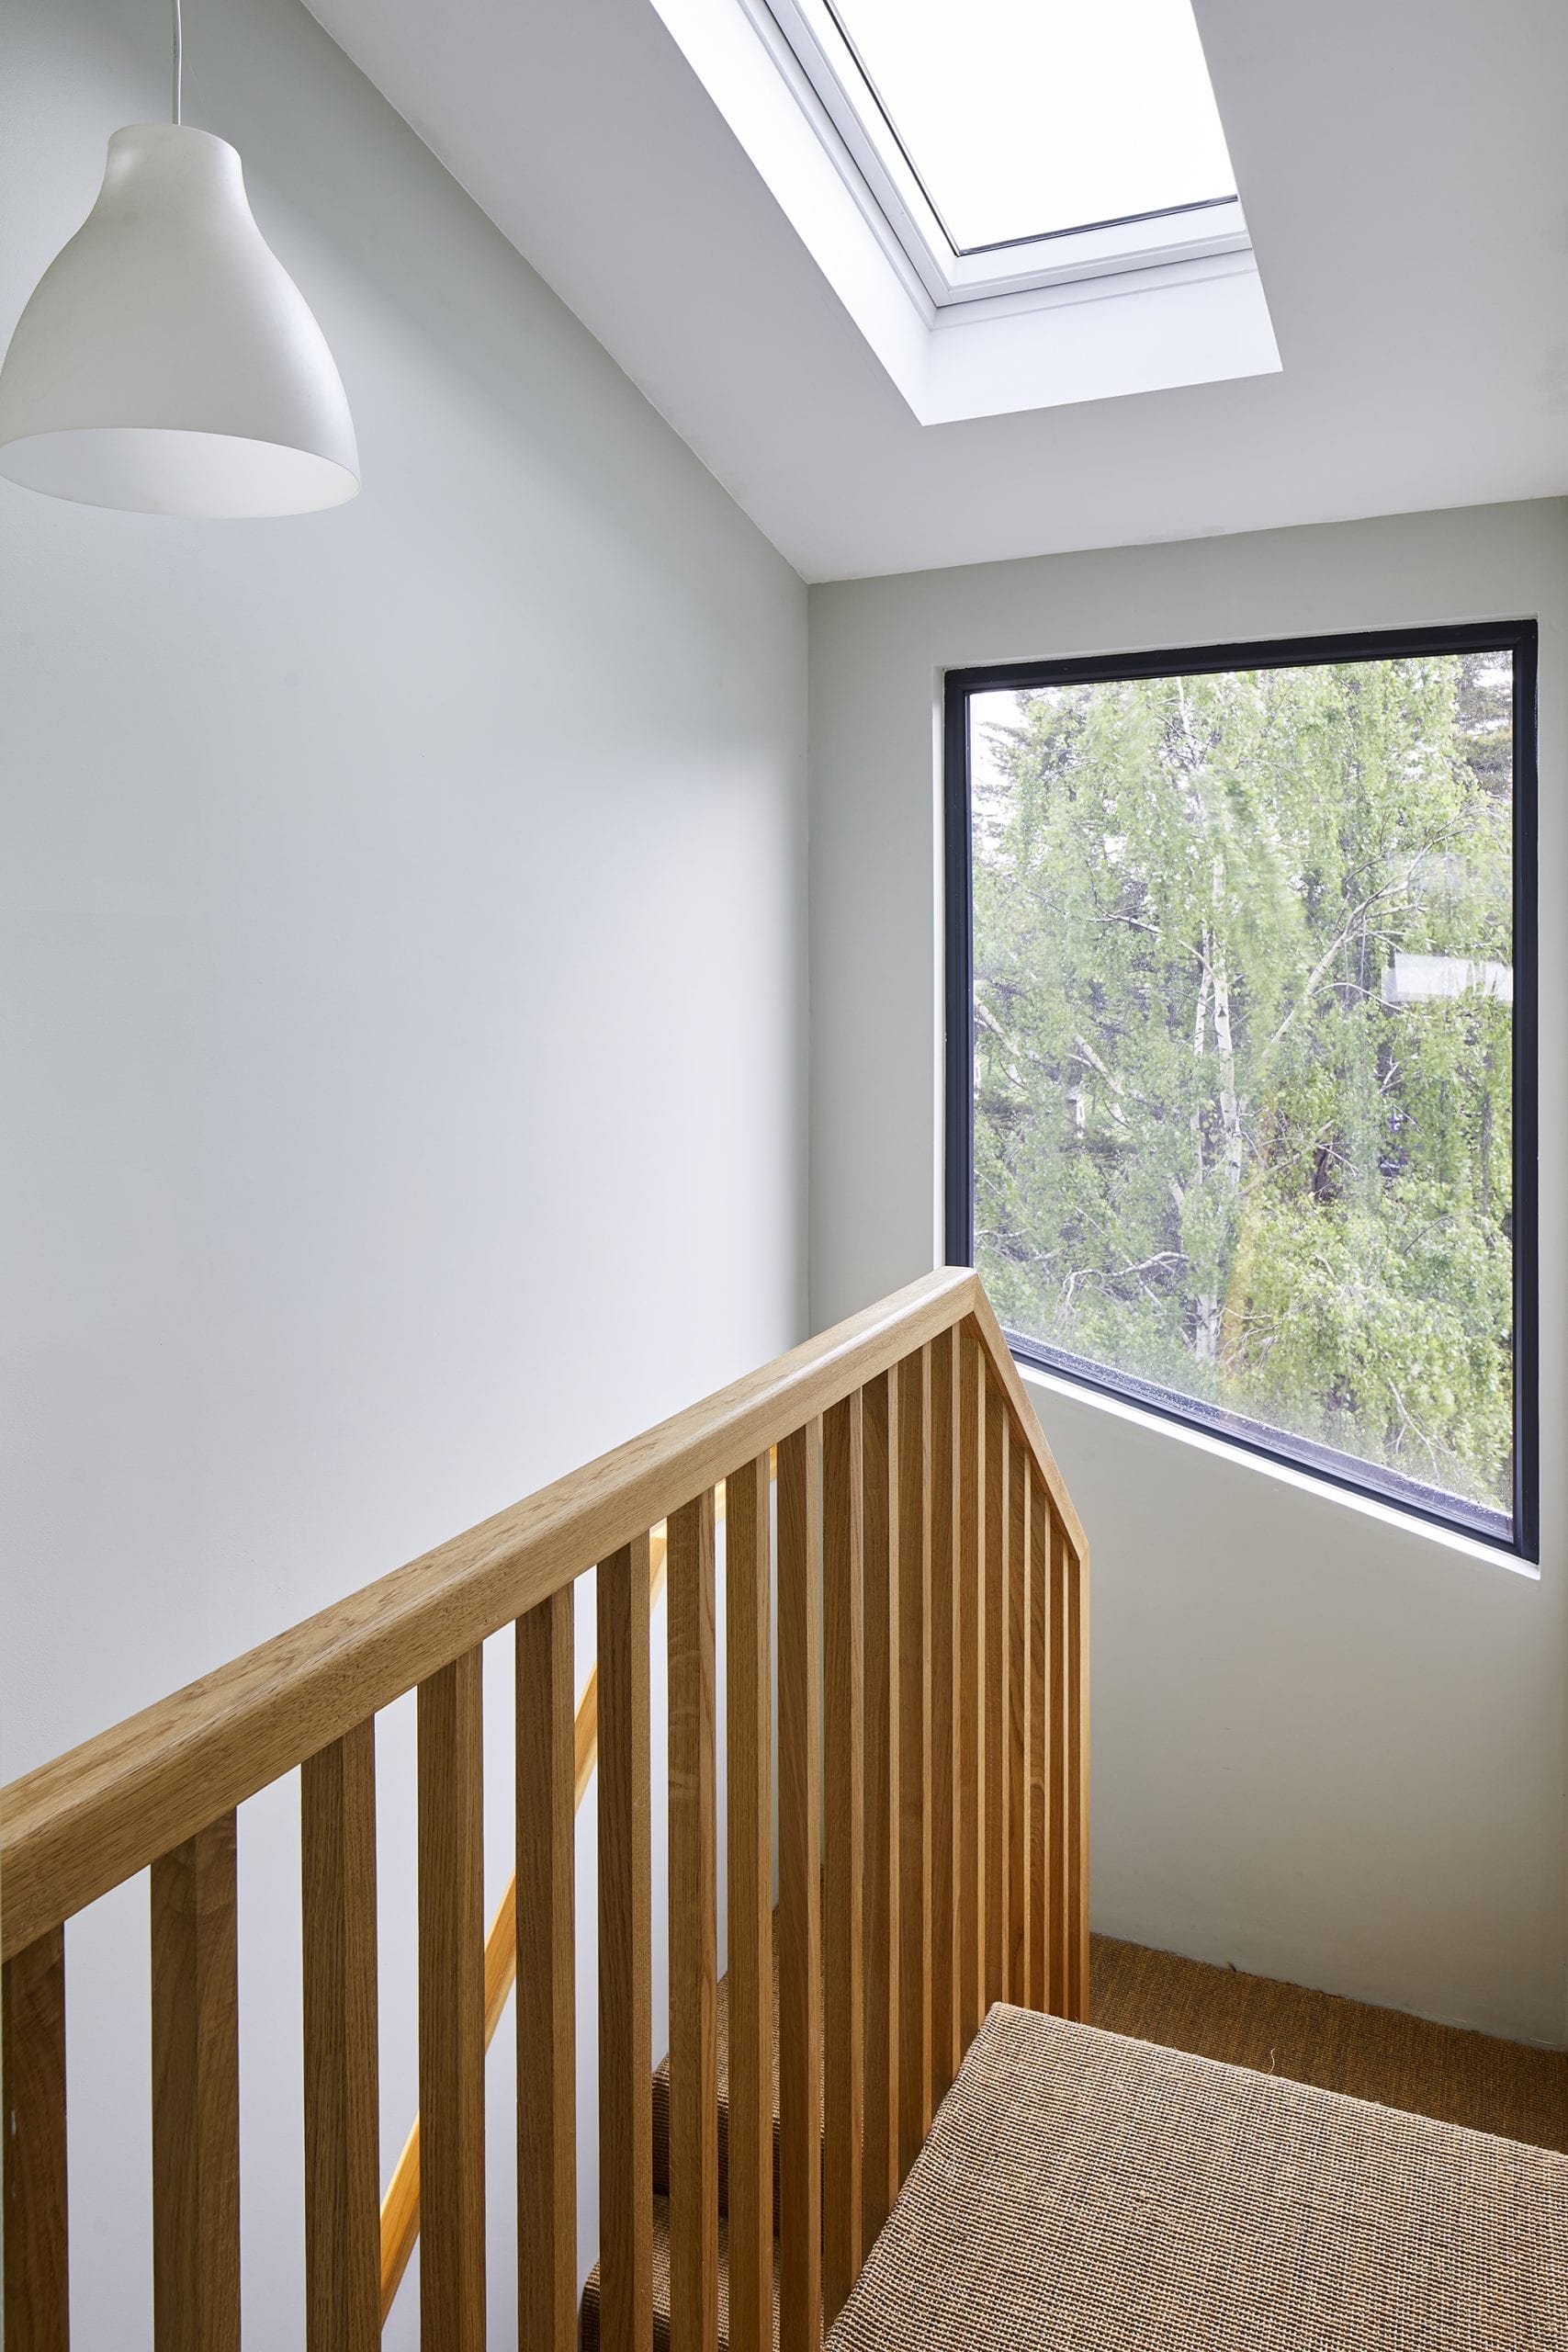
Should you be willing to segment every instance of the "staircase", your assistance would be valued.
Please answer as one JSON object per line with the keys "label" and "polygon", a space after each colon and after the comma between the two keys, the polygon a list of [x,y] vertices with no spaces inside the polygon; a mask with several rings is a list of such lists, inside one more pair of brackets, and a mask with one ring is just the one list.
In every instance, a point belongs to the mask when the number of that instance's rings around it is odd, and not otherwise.
{"label": "staircase", "polygon": [[[5,2352],[70,2352],[65,1921],[141,1871],[150,1871],[152,2342],[156,2352],[240,2352],[241,2250],[238,1808],[287,1774],[299,1774],[306,2352],[379,2352],[384,2302],[418,2233],[422,2352],[471,2352],[487,2341],[486,2042],[516,1968],[519,2339],[532,2352],[969,2352],[976,2342],[1116,2345],[1123,2352],[1252,2352],[1266,2340],[1525,2352],[1568,2346],[1568,2164],[1561,2157],[1088,2029],[1087,1555],[1083,1532],[976,1274],[931,1276],[0,1792],[0,2174]],[[376,1715],[417,1688],[419,2114],[384,2211],[379,2188]],[[590,1780],[596,1789],[600,2267],[577,2297],[576,1811]],[[483,1645],[503,1633],[516,1670],[516,1873],[488,1945],[484,1931]],[[652,2068],[651,1791],[668,1786],[670,2061]],[[573,1584],[596,1568],[596,1699],[574,1714]],[[649,1605],[664,1550],[669,1750],[651,1744]],[[716,1528],[724,1518],[726,1707],[718,1708]],[[728,1977],[716,1974],[719,1836],[728,1878]]]}
{"label": "staircase", "polygon": [[[650,2342],[818,2352],[992,2003],[1082,2017],[1087,1995],[1087,1542],[983,1287],[968,1269],[923,1279],[0,1791],[3,2331],[6,2352],[69,2352],[66,1921],[144,1870],[151,1875],[152,2337],[157,2352],[238,2352],[241,2306],[240,1807],[291,1773],[299,1788],[306,2352],[378,2352],[384,2312],[416,2233],[423,2352],[469,2352],[486,2340],[486,2046],[516,1966],[519,2337],[539,2352],[648,2352]],[[419,2113],[384,2207],[380,2192],[376,1717],[417,1689]],[[576,1811],[590,1778],[596,1791],[600,2272],[577,2298]],[[497,1928],[484,1935],[484,1645],[503,1636],[515,1668],[516,1870]],[[669,1791],[670,2064],[655,2080],[649,2046],[653,1934],[649,1819],[655,1774]],[[649,1600],[666,1548],[669,1753],[651,1752]],[[596,1724],[574,1715],[574,1584],[595,1570]],[[719,1741],[724,1742],[729,1977],[716,1981]],[[715,1531],[724,1517],[727,1707],[717,1707]]]}
{"label": "staircase", "polygon": [[[656,2352],[671,2352],[670,2116],[669,2058],[655,2072],[652,2084],[653,2152],[653,2345]],[[729,2134],[728,1977],[719,1982],[716,1999],[718,2194],[718,2352],[729,2352],[728,2263],[728,2144]],[[600,2273],[596,2265],[584,2287],[580,2323],[580,2352],[602,2352]],[[775,1957],[773,2002],[773,2232],[776,2240],[778,2226],[779,2079],[779,1986]],[[777,2299],[775,2262],[774,2338],[777,2342]]]}

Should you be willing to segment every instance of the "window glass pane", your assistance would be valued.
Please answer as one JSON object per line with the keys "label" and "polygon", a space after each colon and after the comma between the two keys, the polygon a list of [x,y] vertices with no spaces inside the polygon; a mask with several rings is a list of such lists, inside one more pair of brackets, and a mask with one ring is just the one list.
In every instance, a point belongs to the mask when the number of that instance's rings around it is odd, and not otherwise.
{"label": "window glass pane", "polygon": [[1514,1464],[1512,1032],[1514,1015],[1512,654],[1441,654],[972,695],[976,1260],[1007,1328],[1069,1359],[1182,1400],[1219,1426],[1251,1424],[1367,1467],[1389,1493],[1458,1499],[1461,1520],[1506,1538],[1511,1523]]}
{"label": "window glass pane", "polygon": [[961,11],[945,0],[829,0],[829,5],[933,207],[959,252],[1235,195],[1235,180],[1189,0],[968,0]]}

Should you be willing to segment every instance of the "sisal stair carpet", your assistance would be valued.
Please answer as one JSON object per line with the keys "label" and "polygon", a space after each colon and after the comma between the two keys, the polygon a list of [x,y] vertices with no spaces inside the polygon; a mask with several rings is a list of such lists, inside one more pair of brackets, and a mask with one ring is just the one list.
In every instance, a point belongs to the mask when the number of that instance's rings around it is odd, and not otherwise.
{"label": "sisal stair carpet", "polygon": [[[653,2352],[670,2352],[671,2323],[669,2169],[669,2072],[666,2059],[655,2072],[652,2087],[653,2156],[652,2172],[654,2193],[652,2231]],[[728,2352],[729,2338],[728,2237],[728,1980],[719,1981],[716,2003],[716,2045],[719,2222],[718,2352]],[[600,2273],[596,2265],[586,2284],[580,2314],[580,2352],[601,2352]],[[779,2052],[778,2031],[778,1955],[775,1931],[773,1965],[773,2106],[774,2143],[773,2165],[774,2228],[776,2233],[778,2210]],[[777,2341],[778,2320],[775,2280],[774,2336]]]}
{"label": "sisal stair carpet", "polygon": [[1090,2017],[1095,2026],[1555,2151],[1568,2152],[1568,2052],[1537,2049],[1098,1936],[1092,1940]]}
{"label": "sisal stair carpet", "polygon": [[1025,2346],[1045,2352],[1568,2352],[1568,2156],[1240,2067],[998,2004],[986,2020],[829,2341],[833,2352],[1000,2352]]}
{"label": "sisal stair carpet", "polygon": [[[991,2309],[972,2278],[956,2301],[913,2301],[890,2277],[880,2250],[918,2210],[942,2268],[964,2279],[964,2222],[932,2218],[963,2170],[937,2153],[919,2166],[835,2335],[834,2352],[871,2352],[880,2345],[1072,2347],[1072,2352],[1213,2346],[1218,2352],[1568,2352],[1568,2312],[1519,2315],[1477,2275],[1464,2230],[1439,2244],[1441,2199],[1422,2208],[1437,2233],[1419,2261],[1405,2249],[1380,2291],[1392,2334],[1305,2305],[1258,2272],[1241,2317],[1224,2306],[1224,2281],[1284,2257],[1276,2225],[1296,2211],[1296,2240],[1288,2258],[1300,2271],[1321,2198],[1331,2220],[1347,2194],[1386,2252],[1399,2194],[1416,2179],[1425,2199],[1458,2163],[1483,2243],[1509,2248],[1512,2224],[1485,2219],[1490,2197],[1517,2205],[1524,2179],[1523,2227],[1554,2247],[1559,2278],[1568,2282],[1568,2162],[1536,2167],[1540,2150],[1568,2151],[1568,2053],[1539,2051],[1099,1937],[1092,1940],[1091,2031],[1005,2012],[1048,2039],[1007,2061],[1055,2069],[1051,2131],[1064,2146],[1079,2132],[1077,2186],[1026,2163],[1023,2189],[993,2180],[996,2197],[1057,2202],[1049,2272],[1059,2284],[1068,2241],[1100,2248],[1068,2297],[1036,2278],[1021,2306]],[[1194,2182],[1183,2293],[1205,2280],[1183,2335],[1168,2310],[1156,2312],[1145,2340],[1118,2298],[1136,2289],[1152,2256],[1138,2230],[1172,2213],[1175,2184]],[[670,2352],[668,2072],[662,2064],[653,2080],[653,2352]],[[720,2352],[728,2352],[728,1997],[721,1982],[717,2003]],[[1118,2180],[1130,2162],[1131,2270],[1113,2271],[1106,2216],[1083,2205],[1095,2179]],[[1457,2262],[1484,2318],[1434,2320],[1431,2294]],[[991,2059],[964,2131],[1010,2144],[993,2109],[999,2093]],[[1330,2097],[1315,2102],[1302,2086],[1469,2129],[1435,2132],[1374,2115]],[[601,2352],[598,2269],[586,2284],[581,2315],[581,2352]],[[1285,2167],[1286,2200],[1256,2175],[1257,2149]],[[931,2147],[953,2141],[956,2086]],[[1497,2160],[1476,2132],[1524,2143]],[[1214,2177],[1202,2169],[1217,2132],[1226,2154]],[[1094,2316],[1091,2277],[1106,2290],[1105,2319]],[[774,2109],[776,2198],[777,1984],[774,1976]],[[1250,2085],[1236,2068],[1276,2078],[1277,2088]],[[1176,2052],[1222,2064],[1184,2069]],[[977,2233],[981,2248],[994,2242],[990,2220]],[[1348,2120],[1361,2136],[1335,2139]],[[1348,2185],[1337,2158],[1359,2168]]]}

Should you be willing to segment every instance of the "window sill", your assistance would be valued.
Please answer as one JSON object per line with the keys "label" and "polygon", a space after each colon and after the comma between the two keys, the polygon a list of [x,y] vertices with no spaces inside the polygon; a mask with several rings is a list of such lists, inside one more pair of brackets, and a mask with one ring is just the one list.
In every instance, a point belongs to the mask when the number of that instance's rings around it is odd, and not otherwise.
{"label": "window sill", "polygon": [[1439,1525],[1389,1503],[1343,1488],[1289,1464],[1231,1444],[1216,1436],[1098,1391],[1015,1357],[1018,1371],[1027,1388],[1127,1422],[1161,1438],[1218,1458],[1239,1472],[1258,1475],[1307,1494],[1327,1505],[1346,1509],[1453,1554],[1514,1573],[1530,1581],[1540,1582],[1540,1566],[1490,1542]]}

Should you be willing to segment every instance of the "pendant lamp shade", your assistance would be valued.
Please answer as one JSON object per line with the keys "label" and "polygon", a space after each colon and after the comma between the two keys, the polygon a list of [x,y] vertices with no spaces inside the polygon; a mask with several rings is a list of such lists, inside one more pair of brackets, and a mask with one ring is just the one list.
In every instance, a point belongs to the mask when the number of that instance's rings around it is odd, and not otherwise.
{"label": "pendant lamp shade", "polygon": [[314,315],[261,235],[247,204],[239,153],[223,140],[188,126],[142,123],[110,137],[105,181],[92,213],[44,275],[21,316],[0,373],[0,475],[52,496],[107,507],[206,518],[275,516],[333,506],[354,496],[360,483],[356,441],[341,379]]}

